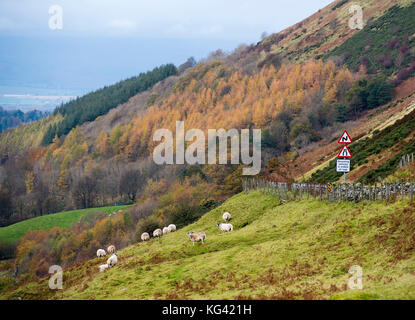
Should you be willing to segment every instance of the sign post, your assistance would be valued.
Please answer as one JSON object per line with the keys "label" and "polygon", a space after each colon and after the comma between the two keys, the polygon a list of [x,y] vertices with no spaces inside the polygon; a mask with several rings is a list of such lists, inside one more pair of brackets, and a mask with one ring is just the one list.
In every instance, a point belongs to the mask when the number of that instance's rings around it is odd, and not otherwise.
{"label": "sign post", "polygon": [[346,183],[346,173],[351,171],[350,170],[350,160],[348,159],[352,158],[352,155],[347,145],[352,143],[352,138],[351,140],[350,136],[346,130],[345,130],[341,136],[338,141],[338,143],[343,145],[343,146],[338,155],[336,170],[338,172],[343,172],[344,174],[344,183]]}

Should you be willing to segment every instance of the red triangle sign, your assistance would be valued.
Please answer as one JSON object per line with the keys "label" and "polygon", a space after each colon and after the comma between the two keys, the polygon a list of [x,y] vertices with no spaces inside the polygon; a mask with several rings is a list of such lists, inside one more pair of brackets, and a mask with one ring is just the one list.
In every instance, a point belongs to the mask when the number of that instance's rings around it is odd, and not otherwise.
{"label": "red triangle sign", "polygon": [[340,152],[339,151],[338,158],[351,158],[352,156],[352,155],[349,149],[348,149],[347,145],[344,145]]}
{"label": "red triangle sign", "polygon": [[342,135],[338,141],[339,144],[351,144],[352,142],[352,138],[351,140],[350,136],[346,130],[345,130]]}

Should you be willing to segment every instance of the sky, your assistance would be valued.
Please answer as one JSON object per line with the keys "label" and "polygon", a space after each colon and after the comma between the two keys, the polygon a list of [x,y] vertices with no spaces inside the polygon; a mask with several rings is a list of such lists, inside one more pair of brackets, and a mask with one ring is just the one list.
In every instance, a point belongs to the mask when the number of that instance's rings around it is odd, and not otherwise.
{"label": "sky", "polygon": [[[248,44],[258,42],[264,30],[269,34],[277,32],[296,23],[329,4],[332,0],[257,0],[253,1],[239,0],[116,0],[0,0],[0,86],[8,88],[15,87],[28,87],[78,91],[95,89],[151,69],[158,65],[168,63],[180,64],[193,55],[197,60],[207,56],[210,52],[219,48],[229,52],[242,43]],[[56,24],[54,6],[61,8],[62,28],[53,29]]]}

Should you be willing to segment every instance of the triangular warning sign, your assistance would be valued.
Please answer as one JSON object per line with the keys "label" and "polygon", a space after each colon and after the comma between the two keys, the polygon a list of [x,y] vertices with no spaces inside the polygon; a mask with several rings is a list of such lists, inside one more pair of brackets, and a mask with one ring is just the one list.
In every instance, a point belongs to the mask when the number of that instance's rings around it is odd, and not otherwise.
{"label": "triangular warning sign", "polygon": [[352,142],[352,141],[350,137],[350,136],[346,130],[345,130],[342,135],[338,141],[339,144],[351,144]]}
{"label": "triangular warning sign", "polygon": [[341,158],[351,158],[352,156],[351,152],[350,151],[347,146],[348,145],[344,145],[340,152],[339,151],[338,157]]}

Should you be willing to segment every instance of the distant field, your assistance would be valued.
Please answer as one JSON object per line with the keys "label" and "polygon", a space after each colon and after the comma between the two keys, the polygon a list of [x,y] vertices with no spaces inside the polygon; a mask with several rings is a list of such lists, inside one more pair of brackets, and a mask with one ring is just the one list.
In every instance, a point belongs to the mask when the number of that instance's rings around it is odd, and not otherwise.
{"label": "distant field", "polygon": [[82,216],[89,212],[98,211],[109,213],[123,209],[129,206],[107,206],[109,207],[94,208],[68,211],[52,214],[42,216],[30,219],[5,227],[0,228],[0,243],[10,243],[18,240],[29,230],[40,230],[49,229],[56,226],[63,227],[70,227],[74,223],[79,221]]}

